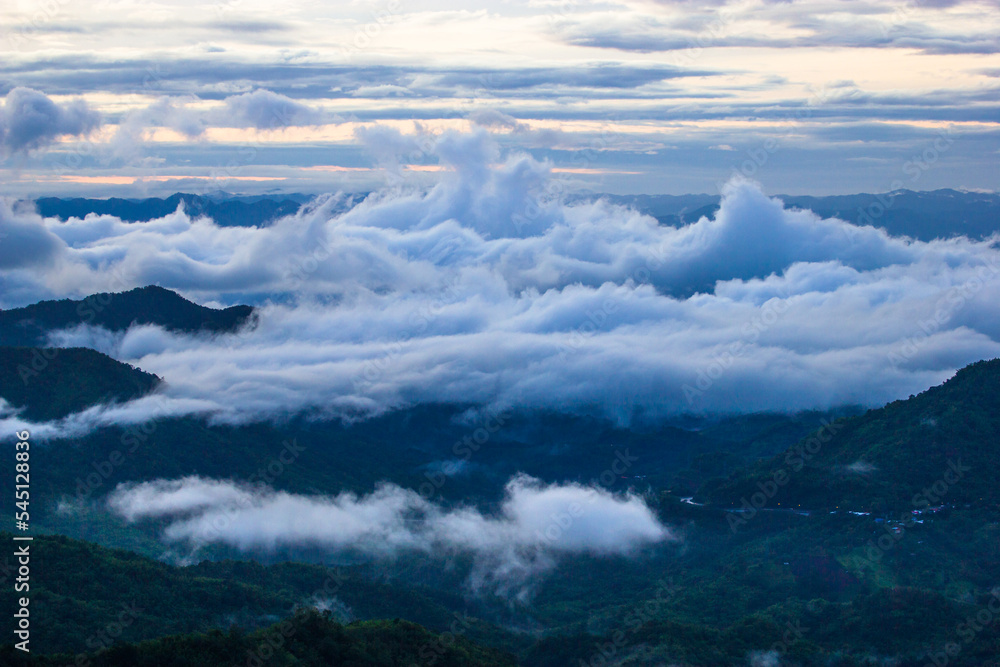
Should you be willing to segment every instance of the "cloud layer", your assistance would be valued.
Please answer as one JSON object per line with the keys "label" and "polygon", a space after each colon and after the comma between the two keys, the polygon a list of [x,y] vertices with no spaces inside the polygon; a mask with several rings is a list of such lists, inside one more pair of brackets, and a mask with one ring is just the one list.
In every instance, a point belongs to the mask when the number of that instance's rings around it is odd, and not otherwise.
{"label": "cloud layer", "polygon": [[[1000,255],[993,240],[919,242],[782,206],[749,181],[731,181],[717,215],[677,229],[604,201],[566,205],[559,197],[561,184],[543,163],[516,154],[503,160],[487,132],[444,135],[425,147],[451,171],[430,191],[385,190],[344,211],[342,198],[329,197],[264,229],[225,227],[178,213],[136,225],[103,215],[65,223],[0,208],[0,224],[15,240],[0,286],[8,306],[53,296],[75,296],[156,283],[207,303],[251,302],[262,306],[256,329],[217,338],[191,337],[142,326],[117,335],[87,327],[54,335],[56,345],[89,345],[155,373],[168,382],[162,393],[131,405],[91,411],[57,427],[68,430],[188,411],[236,422],[300,413],[358,415],[427,402],[476,402],[484,405],[598,412],[623,422],[692,412],[742,412],[820,408],[846,404],[878,405],[936,385],[964,364],[1000,353]],[[367,137],[388,155],[421,143],[386,131]]]}
{"label": "cloud layer", "polygon": [[369,495],[304,496],[197,477],[119,485],[107,500],[111,510],[130,521],[149,519],[167,520],[164,539],[197,548],[218,542],[243,550],[266,550],[300,547],[312,547],[379,558],[413,551],[437,555],[470,554],[475,558],[470,583],[475,590],[487,588],[503,595],[528,593],[527,584],[554,567],[562,555],[628,556],[642,547],[674,538],[638,496],[615,496],[605,490],[573,484],[548,485],[521,474],[508,481],[503,502],[494,517],[467,506],[448,510],[423,499],[418,493],[385,483]]}

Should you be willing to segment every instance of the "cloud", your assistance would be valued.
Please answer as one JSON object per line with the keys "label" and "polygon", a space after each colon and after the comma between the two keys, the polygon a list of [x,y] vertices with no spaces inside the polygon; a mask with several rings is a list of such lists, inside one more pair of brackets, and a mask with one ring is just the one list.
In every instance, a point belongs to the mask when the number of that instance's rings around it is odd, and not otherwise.
{"label": "cloud", "polygon": [[83,100],[76,100],[60,105],[39,91],[18,86],[7,93],[0,117],[0,146],[4,155],[46,147],[62,136],[85,136],[101,126],[101,115],[90,109]]}
{"label": "cloud", "polygon": [[651,84],[675,78],[712,76],[717,73],[705,70],[697,71],[663,65],[639,67],[614,63],[596,62],[584,67],[559,67],[547,68],[537,67],[514,69],[456,69],[432,74],[431,78],[437,85],[485,90],[515,90],[539,87],[593,88],[623,89]]}
{"label": "cloud", "polygon": [[181,99],[162,97],[147,107],[134,110],[124,115],[119,121],[117,130],[110,142],[110,149],[113,155],[130,162],[141,157],[143,145],[148,138],[149,131],[156,128],[168,128],[179,132],[189,139],[194,139],[203,135],[208,126],[204,114],[191,109],[187,106],[197,99],[190,97]]}
{"label": "cloud", "polygon": [[53,56],[0,63],[0,74],[13,81],[65,94],[98,90],[124,94],[136,93],[137,81],[144,87],[155,85],[163,94],[194,95],[203,100],[222,100],[246,89],[250,80],[261,88],[296,100],[311,99],[355,98],[358,92],[384,86],[397,87],[415,95],[444,98],[450,102],[455,95],[502,91],[526,93],[536,90],[545,98],[555,89],[576,94],[604,90],[618,95],[632,86],[641,86],[681,78],[715,76],[718,72],[699,69],[682,69],[663,65],[637,66],[603,61],[577,66],[480,68],[401,64],[396,65],[368,64],[346,65],[320,61],[304,66],[279,60],[271,62],[256,62],[218,56],[211,58],[174,57],[170,59],[170,80],[163,76],[163,62],[148,58],[104,58],[89,53],[71,56]]}
{"label": "cloud", "polygon": [[164,539],[198,548],[210,544],[225,544],[239,549],[272,551],[287,548],[316,547],[333,552],[348,552],[374,558],[394,556],[405,551],[439,555],[471,553],[476,561],[469,579],[473,589],[525,596],[530,592],[529,584],[556,566],[559,557],[580,554],[600,556],[630,556],[645,546],[675,539],[640,498],[576,484],[547,484],[520,474],[507,482],[504,499],[495,515],[487,515],[472,507],[448,509],[427,501],[415,492],[387,483],[364,496],[344,492],[334,496],[306,496],[197,477],[122,484],[107,498],[110,509],[130,521],[149,519],[165,521]]}
{"label": "cloud", "polygon": [[326,117],[322,111],[268,90],[259,89],[253,92],[228,97],[223,100],[221,107],[205,109],[194,106],[200,101],[195,97],[162,97],[146,107],[133,110],[124,115],[119,122],[117,131],[110,143],[111,153],[130,162],[139,158],[150,130],[158,128],[167,128],[177,131],[189,139],[198,139],[211,127],[250,127],[260,130],[272,130],[304,125],[313,125],[340,120],[339,117]]}
{"label": "cloud", "polygon": [[[571,45],[645,53],[658,52],[675,52],[674,65],[689,65],[697,60],[706,48],[725,48],[801,49],[818,47],[915,49],[924,54],[997,53],[1000,42],[988,26],[971,31],[963,21],[941,21],[942,12],[916,11],[911,8],[880,7],[861,2],[851,3],[849,10],[820,3],[771,2],[750,7],[733,4],[723,9],[696,14],[685,11],[670,18],[637,12],[627,13],[596,12],[565,17],[552,25],[558,37]],[[944,8],[963,3],[945,1],[933,7]]]}
{"label": "cloud", "polygon": [[1000,354],[1000,256],[995,239],[921,242],[783,206],[753,183],[738,179],[725,187],[719,212],[677,229],[607,201],[564,203],[548,165],[515,153],[504,159],[486,131],[442,135],[429,141],[388,130],[365,135],[385,155],[419,149],[445,166],[443,181],[426,191],[396,187],[375,193],[345,212],[342,198],[327,197],[264,228],[222,227],[180,212],[135,225],[107,215],[63,222],[14,213],[18,223],[43,227],[63,244],[57,263],[24,266],[3,279],[18,282],[16,295],[75,296],[152,284],[180,290],[195,300],[220,303],[251,302],[261,306],[258,326],[237,335],[195,338],[145,326],[117,335],[86,328],[56,334],[59,344],[94,346],[166,379],[156,399],[86,412],[38,432],[52,434],[187,412],[227,423],[300,415],[353,418],[423,403],[451,402],[600,414],[623,423],[687,413],[737,413],[815,409],[850,404],[877,406],[936,385],[970,362]]}
{"label": "cloud", "polygon": [[229,97],[224,100],[227,116],[234,120],[239,124],[262,130],[270,130],[302,125],[315,125],[323,122],[323,114],[317,110],[283,95],[266,90],[260,89],[246,94]]}
{"label": "cloud", "polygon": [[476,125],[489,129],[498,129],[516,131],[524,131],[528,127],[515,118],[509,115],[494,109],[480,109],[469,114],[468,119]]}
{"label": "cloud", "polygon": [[228,482],[210,480],[195,477],[173,482],[152,482],[129,486],[119,486],[108,501],[111,508],[129,521],[147,517],[168,516],[209,510],[221,505],[239,504],[249,502],[249,493]]}
{"label": "cloud", "polygon": [[8,201],[0,199],[0,268],[5,270],[49,263],[55,259],[64,245],[60,239],[49,231],[38,217],[21,211],[15,213]]}

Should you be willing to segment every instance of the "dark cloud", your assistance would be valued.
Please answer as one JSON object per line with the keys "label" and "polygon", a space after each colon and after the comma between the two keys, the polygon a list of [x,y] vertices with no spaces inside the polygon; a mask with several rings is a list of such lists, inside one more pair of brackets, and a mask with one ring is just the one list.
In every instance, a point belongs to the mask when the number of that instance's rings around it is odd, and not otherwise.
{"label": "dark cloud", "polygon": [[[811,31],[809,35],[782,37],[761,33],[755,34],[730,28],[741,19],[733,14],[713,13],[690,16],[678,21],[666,22],[647,16],[629,16],[600,23],[577,23],[567,20],[555,25],[556,34],[567,43],[580,46],[646,53],[679,51],[697,55],[703,48],[724,47],[783,49],[826,47],[915,49],[926,54],[951,54],[966,53],[991,54],[1000,51],[1000,36],[986,32],[945,32],[931,24],[924,24],[913,21],[906,11],[894,13],[883,7],[853,5],[850,10],[851,19],[832,18],[805,4],[788,3],[776,10],[764,9],[757,18],[771,21],[797,31]],[[677,64],[684,64],[684,57],[679,57]]]}
{"label": "dark cloud", "polygon": [[238,125],[243,125],[262,130],[282,128],[301,125],[314,125],[323,122],[324,116],[320,111],[280,94],[260,89],[253,92],[226,98],[225,103],[228,118]]}
{"label": "dark cloud", "polygon": [[454,86],[474,89],[499,90],[521,89],[542,86],[557,86],[571,88],[632,88],[675,78],[713,75],[711,71],[693,71],[667,66],[653,66],[641,67],[596,63],[585,67],[529,68],[517,69],[461,70],[437,73],[435,77],[438,83],[448,87]]}
{"label": "dark cloud", "polygon": [[524,131],[528,127],[515,118],[498,110],[492,109],[482,109],[473,112],[467,117],[470,121],[479,126],[489,129],[500,129],[516,131]]}
{"label": "dark cloud", "polygon": [[276,20],[257,20],[233,19],[202,22],[171,20],[147,22],[135,21],[103,21],[99,20],[76,25],[52,21],[42,21],[10,26],[10,32],[28,35],[57,34],[81,34],[106,35],[119,31],[127,31],[131,33],[146,31],[162,31],[168,29],[189,32],[201,30],[235,33],[262,34],[266,33],[287,32],[294,28],[291,24]]}
{"label": "dark cloud", "polygon": [[828,47],[877,48],[891,47],[917,50],[925,54],[993,54],[1000,51],[1000,38],[992,36],[935,36],[888,35],[872,32],[867,35],[850,33],[802,38],[778,39],[763,37],[751,37],[735,36],[699,40],[683,35],[675,35],[639,30],[624,31],[600,29],[577,32],[566,37],[565,42],[575,45],[647,53],[694,50],[707,47],[784,49]]}
{"label": "dark cloud", "polygon": [[48,231],[39,216],[31,213],[20,212],[16,215],[6,201],[0,200],[0,269],[6,270],[48,264],[56,258],[64,244],[59,238]]}
{"label": "dark cloud", "polygon": [[83,100],[75,100],[59,105],[39,91],[27,88],[15,88],[7,93],[4,105],[0,113],[0,145],[4,154],[22,152],[47,146],[61,136],[69,135],[76,136],[85,135],[100,127],[102,120],[98,113],[90,109]]}
{"label": "dark cloud", "polygon": [[262,88],[298,99],[354,96],[355,91],[379,86],[393,86],[413,90],[413,83],[418,77],[422,83],[417,94],[450,96],[457,92],[529,90],[535,88],[626,90],[633,87],[684,77],[714,75],[709,70],[688,71],[666,66],[642,67],[600,63],[585,67],[519,68],[476,69],[361,65],[353,66],[312,63],[306,66],[283,62],[254,64],[213,57],[202,60],[174,59],[166,63],[156,60],[109,61],[80,56],[40,59],[28,62],[0,64],[0,75],[20,85],[29,85],[59,94],[97,90],[128,93],[147,87],[144,83],[154,78],[158,90],[166,94],[194,94],[203,99],[222,99],[231,95],[233,90],[223,93],[217,89],[222,84],[237,84]]}

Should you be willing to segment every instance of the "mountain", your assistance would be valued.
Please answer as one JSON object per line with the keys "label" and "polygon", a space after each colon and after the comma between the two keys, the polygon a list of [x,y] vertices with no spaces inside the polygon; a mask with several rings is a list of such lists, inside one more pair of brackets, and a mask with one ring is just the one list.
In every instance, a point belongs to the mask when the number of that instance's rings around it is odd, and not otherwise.
{"label": "mountain", "polygon": [[[372,581],[353,568],[290,563],[265,566],[253,562],[223,561],[176,567],[133,553],[54,535],[37,535],[32,544],[31,611],[38,622],[31,635],[37,652],[56,653],[94,649],[93,640],[125,610],[133,610],[118,639],[131,642],[235,626],[249,632],[265,629],[279,619],[291,617],[297,609],[317,606],[333,611],[336,620],[345,622],[401,617],[412,630],[432,639],[427,630],[412,625],[417,622],[437,632],[460,630],[467,639],[501,645],[514,645],[516,638],[476,617],[476,607],[459,595],[423,587]],[[17,604],[13,586],[4,586],[0,598],[11,609]],[[0,560],[0,570],[7,571],[12,561]],[[0,533],[10,543],[11,534]]]}
{"label": "mountain", "polygon": [[24,408],[22,416],[31,420],[43,421],[57,419],[98,404],[127,401],[152,391],[161,381],[158,377],[87,348],[56,348],[0,347],[0,397],[16,408]]}
{"label": "mountain", "polygon": [[[877,565],[908,578],[915,568],[922,584],[878,585],[876,577],[852,577],[853,563],[838,554],[872,535],[862,517],[838,516],[819,520],[776,516],[751,523],[743,533],[733,534],[707,514],[687,523],[687,546],[661,557],[612,562],[587,557],[562,566],[530,606],[496,607],[447,585],[414,583],[428,574],[419,567],[367,567],[356,565],[262,564],[229,560],[177,567],[134,554],[57,536],[37,535],[32,545],[32,649],[43,656],[21,664],[66,665],[73,651],[85,651],[94,664],[201,664],[193,653],[251,655],[282,617],[293,628],[322,619],[323,633],[305,632],[303,643],[275,646],[280,664],[313,664],[308,648],[328,644],[327,634],[344,643],[343,631],[374,632],[377,641],[400,651],[386,662],[336,662],[319,664],[410,664],[477,664],[514,664],[510,650],[528,667],[574,664],[717,666],[759,664],[773,651],[772,664],[855,667],[875,663],[922,667],[958,637],[962,650],[947,663],[955,667],[992,667],[1000,645],[1000,624],[982,623],[976,633],[963,630],[976,615],[994,607],[997,594],[966,590],[962,601],[938,591],[940,572],[957,573],[963,562],[948,552],[947,536],[960,534],[969,520],[942,519],[903,543],[907,550],[926,551],[918,542],[944,542],[916,562],[898,548]],[[0,560],[0,576],[11,578],[16,564],[9,554]],[[0,602],[16,609],[12,587],[0,588]],[[0,648],[0,664],[17,664],[9,644]],[[986,536],[964,541],[982,553],[992,539]],[[313,605],[330,611],[329,616],[292,612]],[[177,652],[175,662],[162,662],[171,646]],[[115,626],[115,647],[106,629]],[[291,662],[286,650],[303,662]]]}
{"label": "mountain", "polygon": [[[407,621],[444,633],[458,618],[469,621],[463,637],[498,650],[513,651],[527,667],[571,664],[700,665],[793,664],[810,667],[879,664],[920,667],[938,659],[950,642],[962,648],[949,666],[994,667],[1000,646],[1000,622],[966,634],[969,619],[994,610],[1000,561],[1000,509],[995,504],[999,361],[969,365],[944,385],[873,411],[828,423],[814,436],[801,437],[825,415],[802,416],[796,421],[769,414],[707,424],[623,431],[594,420],[529,413],[510,415],[476,454],[467,476],[458,474],[439,489],[441,501],[491,507],[510,471],[523,470],[546,479],[587,479],[607,463],[609,441],[639,458],[615,490],[639,492],[678,538],[632,559],[581,555],[561,560],[526,603],[470,593],[465,583],[470,562],[447,554],[413,553],[362,563],[335,553],[248,553],[203,548],[200,563],[182,566],[45,533],[54,529],[176,561],[175,545],[161,543],[163,525],[128,524],[109,515],[102,500],[120,482],[195,474],[244,481],[278,459],[286,438],[301,452],[268,483],[284,490],[313,494],[353,490],[367,494],[383,479],[415,489],[428,480],[426,462],[441,460],[470,427],[452,420],[458,406],[428,406],[350,425],[299,420],[233,427],[191,419],[161,419],[141,428],[107,428],[76,440],[50,440],[32,448],[32,468],[45,471],[32,485],[34,544],[32,602],[38,612],[38,651],[78,651],[132,601],[149,612],[122,632],[122,645],[87,659],[156,665],[171,646],[188,661],[223,650],[250,651],[270,622],[278,621],[335,573],[336,586],[320,605],[334,612],[304,646],[348,643],[365,655],[368,631],[399,648],[386,660],[413,659],[412,639],[435,641]],[[944,509],[904,523],[909,493],[944,478],[950,456],[970,470],[944,493]],[[774,479],[775,465],[785,466],[791,481],[778,486],[761,511],[751,514],[728,511]],[[738,472],[702,485],[707,505],[692,504],[688,487],[721,460]],[[775,451],[807,452],[812,437],[822,446],[796,471]],[[289,645],[275,651],[284,661],[313,659]],[[766,459],[742,468],[741,450],[748,448]],[[111,454],[134,441],[135,446],[113,466]],[[10,555],[0,558],[0,575],[14,571]],[[47,655],[34,664],[67,664]],[[0,598],[6,605],[14,593],[4,586]],[[312,564],[281,561],[308,556]]]}
{"label": "mountain", "polygon": [[[973,363],[941,386],[875,410],[636,423],[625,429],[600,418],[523,410],[492,416],[498,426],[466,460],[459,445],[478,431],[466,405],[422,405],[354,423],[324,420],[321,414],[288,417],[276,423],[216,424],[199,416],[103,427],[78,438],[39,438],[31,447],[32,618],[39,654],[24,664],[62,665],[73,662],[72,651],[94,664],[214,664],[222,654],[252,655],[335,572],[338,585],[315,603],[331,615],[316,614],[274,651],[273,664],[514,664],[508,650],[527,667],[564,664],[655,665],[793,664],[811,667],[893,663],[899,667],[923,667],[958,636],[960,655],[948,656],[951,667],[995,665],[1000,650],[1000,623],[992,623],[967,639],[956,628],[999,606],[1000,508],[994,481],[1000,475],[1000,360]],[[495,513],[506,482],[519,471],[546,481],[591,483],[605,472],[616,450],[626,452],[630,467],[604,486],[643,498],[677,539],[625,558],[593,555],[556,556],[527,599],[509,599],[468,585],[477,565],[467,553],[396,552],[392,558],[362,558],[316,546],[241,551],[221,544],[194,551],[170,540],[160,520],[129,523],[108,509],[107,495],[122,483],[189,476],[265,484],[283,492],[329,497],[347,491],[367,496],[384,480],[432,497],[433,503]],[[52,410],[52,416],[109,400],[125,400],[155,387],[156,377],[87,349],[1,348],[3,391],[29,410]],[[171,307],[151,309],[163,322],[201,331],[207,314],[165,289]],[[134,602],[145,611],[122,629],[118,645],[99,653],[92,641]],[[445,634],[456,653],[429,651],[443,637],[433,633],[453,633],[452,623],[461,622],[461,642]],[[0,555],[0,581],[15,568],[11,554]],[[16,607],[10,586],[0,586],[0,604]],[[0,648],[0,664],[19,664],[10,647]],[[128,326],[139,305],[117,318],[109,326]],[[13,495],[13,475],[0,480],[0,495]],[[105,316],[125,295],[108,295]]]}
{"label": "mountain", "polygon": [[155,324],[170,330],[190,333],[205,332],[217,333],[234,332],[251,318],[254,309],[249,306],[234,306],[221,310],[209,308],[190,302],[171,290],[156,286],[148,286],[119,293],[102,293],[91,295],[81,300],[67,299],[41,302],[21,308],[0,310],[0,345],[39,346],[47,344],[47,334],[51,331],[86,324],[103,327],[112,331],[123,331],[133,324]]}
{"label": "mountain", "polygon": [[964,192],[948,189],[926,192],[900,190],[883,194],[866,194],[818,197],[779,195],[788,207],[813,210],[816,214],[824,218],[836,217],[856,224],[880,227],[895,236],[908,236],[924,241],[963,235],[975,239],[985,239],[1000,230],[1000,195],[990,193]]}
{"label": "mountain", "polygon": [[[60,667],[71,664],[98,667],[215,667],[232,664],[319,667],[334,665],[349,665],[353,667],[395,667],[401,665],[427,664],[428,659],[444,667],[514,667],[517,663],[509,654],[479,646],[460,636],[435,634],[416,624],[400,620],[353,623],[345,626],[316,611],[305,611],[248,635],[236,627],[226,632],[215,630],[206,634],[187,634],[132,644],[108,640],[105,646],[89,652],[27,657],[12,646],[0,648],[0,659],[4,665],[23,665],[27,667]],[[96,646],[109,634],[103,633],[90,641]]]}
{"label": "mountain", "polygon": [[[1000,195],[943,189],[932,191],[899,190],[889,193],[867,193],[818,197],[793,195],[776,195],[789,207],[809,209],[824,218],[836,217],[857,224],[881,227],[893,235],[905,235],[925,241],[962,235],[977,239],[983,239],[1000,230]],[[312,196],[299,194],[252,196],[237,196],[226,193],[203,195],[178,193],[166,198],[132,199],[75,199],[41,198],[33,202],[41,215],[66,220],[71,217],[83,218],[88,214],[112,215],[129,222],[140,222],[162,217],[174,212],[181,204],[191,217],[208,216],[221,226],[264,226],[278,218],[296,213]],[[720,195],[702,194],[680,195],[620,195],[607,194],[599,196],[616,204],[631,206],[658,219],[662,224],[677,226],[697,221],[702,216],[713,217],[719,208]],[[360,193],[347,201],[337,210],[345,210],[365,196]],[[593,199],[593,196],[577,196],[573,200]]]}
{"label": "mountain", "polygon": [[[869,225],[882,228],[894,236],[907,236],[925,241],[964,235],[974,239],[985,239],[1000,230],[1000,195],[944,189],[924,192],[900,190],[889,193],[844,195],[815,197],[809,196],[776,195],[787,207],[813,210],[821,218],[837,218],[859,225]],[[713,217],[719,209],[720,196],[716,195],[600,195],[613,203],[631,206],[658,219],[663,225],[678,226],[697,221],[701,216]]]}
{"label": "mountain", "polygon": [[140,222],[163,217],[175,212],[180,205],[190,217],[208,216],[221,226],[263,226],[278,218],[296,213],[304,202],[310,199],[303,196],[290,195],[279,199],[267,197],[211,197],[179,193],[166,198],[151,198],[139,200],[114,198],[104,199],[75,199],[42,198],[35,200],[35,206],[41,216],[58,218],[64,221],[71,217],[82,218],[89,214],[111,215],[128,222]]}
{"label": "mountain", "polygon": [[699,495],[718,503],[736,505],[779,478],[782,482],[778,502],[807,509],[873,511],[920,512],[932,506],[964,504],[980,507],[997,507],[1000,497],[995,481],[1000,478],[1000,359],[977,362],[958,371],[952,379],[909,399],[897,401],[857,417],[834,422],[780,454],[757,463],[748,470],[706,485]]}

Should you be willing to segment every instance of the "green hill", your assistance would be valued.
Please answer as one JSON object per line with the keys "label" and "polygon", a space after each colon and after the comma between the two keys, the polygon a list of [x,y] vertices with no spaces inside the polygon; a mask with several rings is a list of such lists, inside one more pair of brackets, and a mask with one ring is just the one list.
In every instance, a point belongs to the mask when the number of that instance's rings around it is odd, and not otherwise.
{"label": "green hill", "polygon": [[[382,479],[416,489],[435,477],[428,463],[457,458],[455,447],[471,428],[452,419],[459,406],[424,406],[351,425],[294,418],[280,424],[214,425],[199,419],[160,419],[145,425],[103,428],[80,439],[41,441],[32,451],[33,514],[32,607],[39,619],[33,637],[41,651],[80,651],[133,602],[144,610],[141,620],[121,629],[120,646],[84,656],[93,664],[215,664],[226,651],[251,655],[272,623],[288,616],[333,577],[336,586],[321,601],[334,617],[317,616],[306,641],[281,644],[267,664],[510,664],[504,656],[455,641],[456,654],[420,654],[436,641],[432,632],[449,632],[456,619],[464,619],[463,638],[518,654],[526,665],[598,664],[608,646],[610,664],[748,665],[777,645],[780,659],[803,666],[860,665],[897,658],[898,667],[921,667],[959,638],[961,651],[948,665],[993,666],[1000,647],[1000,622],[991,622],[965,641],[968,619],[1000,609],[1000,513],[995,489],[1000,411],[1000,360],[971,364],[944,384],[905,400],[840,421],[800,440],[825,415],[759,415],[715,423],[695,432],[673,427],[624,430],[590,419],[535,413],[511,413],[469,461],[469,470],[436,486],[435,501],[494,507],[504,483],[518,469],[551,480],[589,480],[606,468],[614,448],[626,449],[638,460],[611,490],[637,489],[681,539],[628,559],[575,556],[541,579],[535,597],[525,606],[470,596],[463,587],[469,559],[415,555],[334,568],[322,565],[332,554],[313,552],[246,554],[211,546],[201,557],[261,557],[271,565],[227,559],[178,568],[140,555],[43,533],[55,530],[160,556],[170,546],[160,542],[161,524],[127,524],[107,513],[100,500],[119,482],[197,474],[213,478],[246,479],[275,462],[286,447],[296,455],[268,484],[299,493],[369,492]],[[731,509],[773,485],[761,510],[734,529]],[[63,379],[105,379],[110,373],[75,363],[55,372]],[[724,475],[703,485],[700,495],[712,502],[701,507],[686,498],[707,474]],[[905,525],[900,518],[941,505],[945,508]],[[12,589],[0,585],[0,603],[14,608]],[[23,664],[71,664],[65,655]],[[0,556],[0,578],[11,571],[11,558]],[[17,664],[8,649],[0,649],[0,664]],[[788,627],[803,628],[804,636],[786,640]],[[309,559],[314,564],[275,562],[284,558]],[[754,453],[766,458],[745,464]]]}
{"label": "green hill", "polygon": [[[117,640],[138,642],[171,635],[202,632],[235,625],[249,632],[264,628],[304,607],[331,607],[341,622],[397,617],[441,632],[454,631],[476,641],[488,640],[493,645],[512,645],[509,634],[477,618],[477,609],[459,594],[423,587],[374,581],[357,568],[285,562],[268,566],[246,561],[206,561],[186,567],[173,566],[138,554],[55,535],[36,535],[31,545],[31,617],[34,621],[32,639],[35,653],[54,653],[86,650],[108,625],[117,622],[123,625]],[[18,595],[10,584],[0,587],[0,603],[7,609],[15,609]],[[0,570],[10,577],[11,557],[1,557]],[[127,611],[132,621],[123,624],[118,617]],[[11,544],[11,534],[0,532],[0,538]]]}
{"label": "green hill", "polygon": [[766,507],[800,507],[810,509],[872,511],[921,511],[933,506],[964,504],[980,507],[995,507],[1000,500],[996,479],[1000,478],[1000,359],[975,363],[957,372],[948,382],[905,400],[896,401],[860,416],[839,421],[802,440],[788,450],[727,478],[705,484],[700,495],[720,505],[738,505],[758,492],[765,493],[774,481],[781,482]]}
{"label": "green hill", "polygon": [[[690,552],[627,565],[585,559],[567,566],[531,608],[492,609],[523,630],[510,632],[482,620],[483,604],[439,587],[416,586],[400,578],[368,577],[362,568],[283,563],[267,566],[252,562],[226,561],[176,567],[134,554],[57,536],[37,536],[32,544],[31,605],[33,659],[26,659],[7,645],[0,648],[0,664],[49,665],[79,664],[72,655],[80,650],[91,665],[179,665],[255,664],[300,665],[514,665],[513,651],[530,667],[573,664],[743,666],[753,654],[776,651],[785,664],[815,667],[872,665],[871,656],[898,656],[896,666],[918,667],[958,638],[962,654],[949,662],[950,666],[985,667],[1000,648],[1000,623],[988,623],[975,633],[962,630],[977,615],[995,608],[998,592],[974,592],[960,603],[936,591],[903,585],[879,588],[855,582],[844,588],[832,577],[839,563],[817,552],[817,540],[836,550],[863,524],[831,517],[832,524],[801,523],[789,531],[760,519],[739,536],[702,529],[690,535]],[[13,587],[0,587],[0,604],[15,610]],[[566,603],[584,606],[561,628],[552,622],[567,615]],[[0,565],[9,580],[13,571],[9,555]],[[926,566],[941,570],[947,564],[935,557]],[[298,611],[316,607],[328,609],[328,615]],[[523,632],[525,619],[531,619],[535,630]],[[263,645],[270,644],[274,655],[261,655]]]}
{"label": "green hill", "polygon": [[85,664],[94,667],[217,667],[221,665],[270,665],[276,667],[324,667],[335,665],[358,667],[393,667],[401,665],[434,664],[444,667],[511,667],[517,664],[513,657],[500,651],[479,646],[461,636],[435,634],[416,624],[400,620],[360,622],[345,626],[316,611],[305,611],[270,627],[248,634],[234,628],[226,632],[215,630],[208,633],[167,637],[135,644],[121,643],[109,644],[109,648],[87,653],[29,657],[9,646],[0,649],[0,660],[3,664],[43,667]]}
{"label": "green hill", "polygon": [[59,418],[97,404],[126,401],[143,395],[151,391],[161,382],[156,376],[87,348],[0,347],[0,396],[13,406],[24,409],[22,416],[32,420],[50,420]]}
{"label": "green hill", "polygon": [[91,295],[81,300],[67,299],[41,302],[21,308],[0,310],[0,345],[38,346],[47,344],[47,334],[51,331],[86,324],[103,327],[113,331],[124,331],[134,324],[155,324],[174,331],[223,333],[235,331],[253,315],[253,307],[241,305],[219,310],[192,303],[173,291],[156,286],[148,286],[119,293],[102,293]]}

